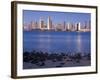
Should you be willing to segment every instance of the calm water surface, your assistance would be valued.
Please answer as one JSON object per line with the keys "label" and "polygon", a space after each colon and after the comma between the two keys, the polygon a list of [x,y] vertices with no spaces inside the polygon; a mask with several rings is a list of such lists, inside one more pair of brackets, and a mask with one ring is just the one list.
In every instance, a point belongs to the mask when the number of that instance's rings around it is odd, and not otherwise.
{"label": "calm water surface", "polygon": [[24,37],[23,42],[24,51],[31,51],[33,50],[46,52],[52,53],[53,52],[61,53],[59,52],[70,53],[68,52],[75,53],[79,52],[84,53],[90,53],[90,49],[91,51],[90,46],[91,46],[90,43],[91,41],[90,40],[91,36],[90,38],[91,33],[89,32],[68,32],[56,31],[58,32],[50,31],[24,31],[23,34],[23,39]]}

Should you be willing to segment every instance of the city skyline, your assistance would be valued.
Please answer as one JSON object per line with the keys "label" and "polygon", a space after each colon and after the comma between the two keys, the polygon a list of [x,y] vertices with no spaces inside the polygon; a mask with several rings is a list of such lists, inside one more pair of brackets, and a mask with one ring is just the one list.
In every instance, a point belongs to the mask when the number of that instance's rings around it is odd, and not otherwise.
{"label": "city skyline", "polygon": [[23,20],[24,24],[28,24],[32,21],[40,22],[39,21],[39,20],[42,16],[46,25],[48,16],[51,16],[51,18],[53,22],[53,24],[63,23],[64,22],[69,23],[73,23],[74,24],[78,22],[80,22],[83,26],[84,24],[84,22],[89,22],[91,17],[90,13],[81,13],[67,12],[59,12],[45,11],[39,11],[27,10],[23,10],[23,18],[24,22]]}

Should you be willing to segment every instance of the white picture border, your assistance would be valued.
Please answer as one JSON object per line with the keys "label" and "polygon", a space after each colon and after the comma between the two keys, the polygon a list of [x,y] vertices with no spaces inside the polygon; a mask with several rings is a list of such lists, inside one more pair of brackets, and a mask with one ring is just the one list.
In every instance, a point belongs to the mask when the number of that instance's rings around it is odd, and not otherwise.
{"label": "white picture border", "polygon": [[[17,4],[17,76],[26,76],[45,75],[55,74],[74,73],[90,72],[92,72],[96,71],[96,61],[95,63],[96,57],[96,35],[95,37],[96,33],[96,9],[89,8],[71,7],[55,6],[39,5],[21,4]],[[57,68],[53,68],[37,69],[28,69],[30,70],[26,69],[28,70],[23,69],[23,10],[36,10],[47,11],[51,11],[66,12],[76,12],[87,13],[91,13],[91,66],[77,67],[71,67]]]}

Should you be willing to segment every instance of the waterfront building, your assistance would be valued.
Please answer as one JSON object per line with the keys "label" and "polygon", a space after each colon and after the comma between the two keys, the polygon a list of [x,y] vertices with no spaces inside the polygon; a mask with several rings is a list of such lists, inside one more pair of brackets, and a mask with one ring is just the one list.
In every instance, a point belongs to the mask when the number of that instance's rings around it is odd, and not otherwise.
{"label": "waterfront building", "polygon": [[81,29],[81,25],[79,21],[78,26],[78,31],[82,30]]}
{"label": "waterfront building", "polygon": [[85,25],[84,32],[89,31],[91,31],[91,25],[90,21],[86,22],[85,21]]}
{"label": "waterfront building", "polygon": [[71,31],[71,24],[69,23],[67,23],[67,28],[66,29],[67,31]]}
{"label": "waterfront building", "polygon": [[24,31],[30,31],[31,29],[31,24],[30,23],[28,24],[24,24],[23,27]]}
{"label": "waterfront building", "polygon": [[80,22],[75,24],[76,30],[76,31],[80,31],[81,30],[81,26]]}
{"label": "waterfront building", "polygon": [[30,23],[32,31],[34,29],[39,29],[39,26],[37,22],[35,21],[33,21]]}
{"label": "waterfront building", "polygon": [[39,25],[38,22],[35,22],[35,25],[36,29],[39,29]]}
{"label": "waterfront building", "polygon": [[45,25],[44,27],[44,21],[42,17],[40,19],[39,26],[40,24],[40,29],[44,29]]}
{"label": "waterfront building", "polygon": [[64,21],[60,23],[51,24],[54,22],[52,21],[50,16],[48,16],[46,23],[44,19],[42,16],[39,20],[39,22],[36,21],[32,21],[28,24],[24,24],[23,28],[24,30],[28,30],[28,31],[36,29],[43,30],[48,30],[61,31],[80,31],[84,32],[91,31],[91,25],[90,21],[86,21],[83,23],[78,22],[76,23],[68,23],[70,22],[67,23]]}
{"label": "waterfront building", "polygon": [[63,25],[63,29],[61,30],[66,31],[66,24],[64,20]]}
{"label": "waterfront building", "polygon": [[47,28],[48,30],[52,29],[52,21],[50,15],[47,20]]}
{"label": "waterfront building", "polygon": [[91,30],[91,21],[89,19],[88,24],[88,29]]}
{"label": "waterfront building", "polygon": [[87,29],[87,25],[88,27],[86,20],[85,22],[84,29]]}
{"label": "waterfront building", "polygon": [[75,24],[71,23],[71,31],[74,31],[74,25]]}
{"label": "waterfront building", "polygon": [[56,30],[58,31],[62,31],[62,29],[63,25],[60,23],[59,22],[56,26]]}
{"label": "waterfront building", "polygon": [[31,21],[30,26],[31,24],[31,28],[32,30],[35,29],[35,22],[33,21]]}

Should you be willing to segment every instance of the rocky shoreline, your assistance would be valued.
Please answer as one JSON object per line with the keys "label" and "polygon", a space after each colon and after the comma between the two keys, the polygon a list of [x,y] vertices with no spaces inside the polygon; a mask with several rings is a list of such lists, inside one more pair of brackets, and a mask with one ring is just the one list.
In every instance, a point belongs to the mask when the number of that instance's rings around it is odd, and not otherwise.
{"label": "rocky shoreline", "polygon": [[36,69],[41,68],[48,68],[63,67],[70,67],[85,66],[90,66],[91,64],[91,57],[90,53],[89,53],[82,55],[82,53],[76,53],[72,54],[64,53],[50,53],[46,52],[38,51],[33,50],[32,52],[27,52],[27,51],[23,53],[23,69],[34,69],[38,68]]}

